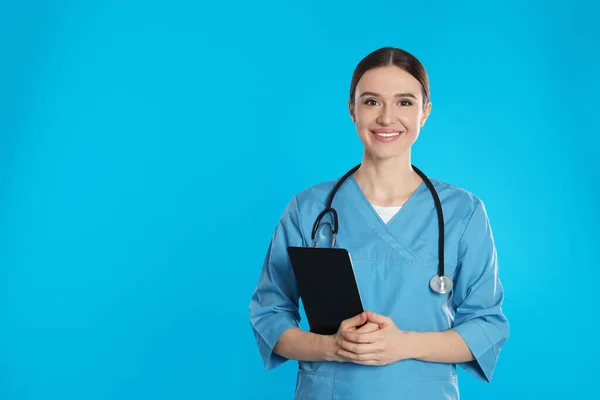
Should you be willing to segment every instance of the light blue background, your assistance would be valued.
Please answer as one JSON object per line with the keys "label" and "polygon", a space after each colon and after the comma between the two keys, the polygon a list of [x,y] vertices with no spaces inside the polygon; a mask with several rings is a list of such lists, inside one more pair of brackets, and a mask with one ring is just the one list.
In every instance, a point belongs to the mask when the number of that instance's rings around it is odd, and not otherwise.
{"label": "light blue background", "polygon": [[292,398],[296,365],[293,361],[265,373],[248,323],[248,306],[273,229],[289,198],[309,185],[336,178],[360,161],[362,148],[346,110],[351,73],[360,59],[374,49],[388,45],[405,48],[425,64],[431,81],[433,111],[413,151],[413,162],[429,175],[472,191],[486,203],[497,244],[511,334],[489,386],[461,373],[461,391],[464,399],[555,398],[578,395],[584,399],[597,392],[597,284],[598,212],[600,171],[597,111],[599,46],[598,9],[592,1],[512,1],[489,4],[480,1],[372,2],[276,1],[203,4],[193,1],[2,1],[0,11],[0,400],[193,399],[207,398],[272,399]]}

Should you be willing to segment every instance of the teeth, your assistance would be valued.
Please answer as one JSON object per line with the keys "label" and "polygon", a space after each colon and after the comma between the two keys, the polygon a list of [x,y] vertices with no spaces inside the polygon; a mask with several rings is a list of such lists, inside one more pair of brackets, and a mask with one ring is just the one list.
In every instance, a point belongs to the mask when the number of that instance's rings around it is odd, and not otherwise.
{"label": "teeth", "polygon": [[376,133],[376,135],[383,137],[392,137],[397,136],[401,133],[397,132],[394,132],[390,133]]}

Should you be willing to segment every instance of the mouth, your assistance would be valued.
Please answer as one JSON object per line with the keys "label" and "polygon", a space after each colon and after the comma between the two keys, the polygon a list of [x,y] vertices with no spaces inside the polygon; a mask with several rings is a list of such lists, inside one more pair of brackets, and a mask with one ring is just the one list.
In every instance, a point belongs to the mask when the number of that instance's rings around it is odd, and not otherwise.
{"label": "mouth", "polygon": [[387,130],[381,130],[377,129],[379,130],[371,131],[371,132],[378,141],[386,143],[391,142],[397,139],[403,132],[399,131]]}

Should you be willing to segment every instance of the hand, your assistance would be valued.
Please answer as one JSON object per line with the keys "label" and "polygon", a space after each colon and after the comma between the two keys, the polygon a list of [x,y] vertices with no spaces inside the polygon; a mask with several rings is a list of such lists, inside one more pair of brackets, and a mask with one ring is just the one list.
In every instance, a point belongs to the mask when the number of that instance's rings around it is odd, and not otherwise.
{"label": "hand", "polygon": [[349,330],[345,330],[341,332],[343,338],[339,343],[341,348],[337,353],[346,359],[359,364],[370,365],[386,365],[404,359],[408,358],[408,351],[410,347],[407,338],[407,332],[401,331],[394,323],[391,318],[368,311],[366,311],[368,321],[378,325],[379,329],[368,332],[361,332]]}
{"label": "hand", "polygon": [[[333,342],[333,347],[332,356],[329,357],[329,361],[346,362],[353,361],[341,356],[337,353],[340,349],[340,343],[344,338],[344,332],[365,333],[373,332],[379,329],[379,325],[368,321],[366,311],[353,317],[343,321],[340,325],[337,333],[332,336]],[[361,326],[360,329],[356,327]]]}

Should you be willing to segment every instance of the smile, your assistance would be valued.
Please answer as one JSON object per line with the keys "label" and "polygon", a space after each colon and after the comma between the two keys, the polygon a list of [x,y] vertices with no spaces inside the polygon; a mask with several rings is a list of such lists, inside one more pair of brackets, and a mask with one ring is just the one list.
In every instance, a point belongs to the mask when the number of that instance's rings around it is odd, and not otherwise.
{"label": "smile", "polygon": [[390,143],[395,141],[405,132],[389,130],[380,129],[382,130],[377,129],[379,130],[373,131],[370,132],[374,135],[375,140],[382,143]]}
{"label": "smile", "polygon": [[387,138],[397,136],[401,135],[400,134],[400,132],[396,132],[384,133],[372,132],[374,133],[378,136]]}

